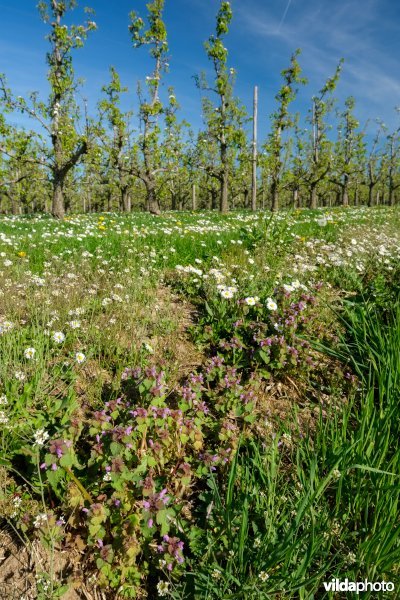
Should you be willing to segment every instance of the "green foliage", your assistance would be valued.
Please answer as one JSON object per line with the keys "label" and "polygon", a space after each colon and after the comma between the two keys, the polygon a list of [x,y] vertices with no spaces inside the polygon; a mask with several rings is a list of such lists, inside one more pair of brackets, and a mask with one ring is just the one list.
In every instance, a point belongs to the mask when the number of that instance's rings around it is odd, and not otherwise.
{"label": "green foliage", "polygon": [[[200,149],[198,159],[205,159],[204,167],[209,175],[218,180],[220,187],[220,210],[225,213],[228,209],[228,179],[240,150],[246,146],[246,140],[243,128],[246,117],[246,113],[243,107],[234,95],[235,70],[227,67],[228,51],[224,44],[223,38],[229,32],[229,25],[233,16],[229,2],[221,1],[220,7],[217,14],[216,35],[212,35],[204,45],[208,57],[212,62],[214,70],[214,83],[210,86],[207,82],[205,75],[196,76],[196,83],[199,89],[216,94],[219,102],[216,106],[206,95],[203,99],[203,116],[207,128],[205,133],[200,136],[200,142],[206,142],[206,146]],[[218,153],[218,159],[210,161],[210,155],[215,158]]]}
{"label": "green foliage", "polygon": [[[59,223],[45,217],[5,218],[1,222],[2,281],[7,294],[1,295],[0,363],[0,507],[5,518],[28,540],[38,540],[49,550],[74,546],[80,551],[88,581],[102,586],[104,593],[138,597],[167,589],[172,598],[274,597],[303,598],[319,595],[324,580],[339,577],[395,580],[398,557],[398,336],[398,214],[395,208],[300,211],[286,215],[171,213],[156,218],[149,215],[80,215]],[[190,312],[197,349],[183,333],[181,322]],[[65,583],[49,572],[49,589],[60,590]],[[36,584],[44,599],[48,580]],[[180,299],[170,293],[168,282],[179,291]]]}

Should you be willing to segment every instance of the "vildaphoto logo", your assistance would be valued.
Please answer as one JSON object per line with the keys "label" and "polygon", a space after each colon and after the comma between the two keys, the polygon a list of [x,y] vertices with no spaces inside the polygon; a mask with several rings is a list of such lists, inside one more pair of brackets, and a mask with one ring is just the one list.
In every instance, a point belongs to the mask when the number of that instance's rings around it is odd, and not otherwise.
{"label": "vildaphoto logo", "polygon": [[347,577],[345,580],[333,579],[328,582],[322,582],[326,591],[332,591],[337,592],[342,591],[347,592],[355,592],[358,594],[370,591],[379,592],[385,592],[383,591],[393,592],[395,588],[394,583],[385,581],[377,582],[371,582],[367,580],[361,581],[350,581]]}

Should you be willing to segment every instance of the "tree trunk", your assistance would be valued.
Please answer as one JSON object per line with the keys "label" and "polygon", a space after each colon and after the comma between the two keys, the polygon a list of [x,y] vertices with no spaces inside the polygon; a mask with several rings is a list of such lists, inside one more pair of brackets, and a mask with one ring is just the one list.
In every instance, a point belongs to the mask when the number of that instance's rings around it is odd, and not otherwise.
{"label": "tree trunk", "polygon": [[316,209],[318,205],[317,183],[311,183],[310,190],[310,208],[312,209]]}
{"label": "tree trunk", "polygon": [[244,206],[247,210],[249,207],[249,190],[247,187],[244,191]]}
{"label": "tree trunk", "polygon": [[272,200],[271,211],[276,213],[279,209],[279,201],[278,182],[274,179],[271,184],[271,192]]}
{"label": "tree trunk", "polygon": [[131,212],[131,201],[129,189],[128,187],[123,187],[121,190],[121,200],[122,208],[124,212]]}
{"label": "tree trunk", "polygon": [[226,168],[224,168],[222,175],[221,181],[220,202],[220,213],[224,213],[228,212],[229,208],[228,201],[228,172]]}
{"label": "tree trunk", "polygon": [[347,207],[349,204],[348,184],[348,175],[346,174],[345,173],[344,178],[342,192],[342,205]]}
{"label": "tree trunk", "polygon": [[177,196],[175,192],[171,190],[170,189],[171,197],[171,210],[173,210],[173,211],[177,210]]}
{"label": "tree trunk", "polygon": [[60,178],[56,177],[53,184],[52,209],[52,215],[57,218],[60,219],[64,218],[65,214],[64,194],[63,187],[63,183]]}
{"label": "tree trunk", "polygon": [[217,208],[217,191],[213,189],[212,191],[211,189],[211,208],[212,210],[216,210]]}
{"label": "tree trunk", "polygon": [[196,211],[197,207],[196,188],[196,184],[193,183],[192,186],[192,210],[195,211]]}
{"label": "tree trunk", "polygon": [[157,198],[155,189],[152,183],[148,183],[146,186],[147,194],[147,206],[148,210],[151,214],[158,215],[161,213],[159,203]]}
{"label": "tree trunk", "polygon": [[16,200],[16,195],[14,190],[12,188],[10,197],[11,201],[11,209],[12,215],[17,215],[19,212],[18,208],[18,204]]}
{"label": "tree trunk", "polygon": [[394,206],[396,203],[395,188],[393,184],[392,184],[390,185],[389,186],[388,197],[388,201],[390,206]]}
{"label": "tree trunk", "polygon": [[294,209],[298,209],[299,207],[299,201],[298,203],[299,197],[299,191],[296,187],[293,191],[293,207]]}
{"label": "tree trunk", "polygon": [[373,190],[374,186],[373,184],[369,184],[368,193],[368,207],[372,207],[373,205]]}

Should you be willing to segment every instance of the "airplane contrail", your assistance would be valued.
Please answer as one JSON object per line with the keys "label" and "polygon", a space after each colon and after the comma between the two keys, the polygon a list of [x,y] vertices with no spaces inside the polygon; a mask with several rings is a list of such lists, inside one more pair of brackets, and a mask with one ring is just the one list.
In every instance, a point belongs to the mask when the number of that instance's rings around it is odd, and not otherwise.
{"label": "airplane contrail", "polygon": [[282,26],[287,15],[289,9],[292,2],[292,0],[288,0],[286,7],[280,22],[277,29],[277,33],[279,33]]}

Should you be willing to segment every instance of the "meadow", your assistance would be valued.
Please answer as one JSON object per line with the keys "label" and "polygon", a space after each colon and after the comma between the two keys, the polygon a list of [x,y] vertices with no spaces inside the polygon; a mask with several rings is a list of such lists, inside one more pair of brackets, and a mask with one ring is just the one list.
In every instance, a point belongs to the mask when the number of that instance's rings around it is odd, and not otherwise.
{"label": "meadow", "polygon": [[[392,583],[399,590],[400,538],[399,504],[400,292],[400,212],[398,207],[377,206],[285,211],[271,215],[260,212],[166,212],[159,216],[137,213],[75,214],[58,221],[44,215],[2,216],[0,224],[0,597],[25,599],[130,598],[311,600],[354,596],[325,590],[323,583],[333,579]],[[379,598],[396,598],[391,591],[379,593]],[[376,592],[366,592],[364,598],[377,598]]]}

